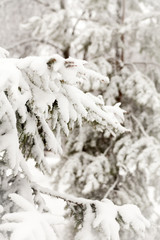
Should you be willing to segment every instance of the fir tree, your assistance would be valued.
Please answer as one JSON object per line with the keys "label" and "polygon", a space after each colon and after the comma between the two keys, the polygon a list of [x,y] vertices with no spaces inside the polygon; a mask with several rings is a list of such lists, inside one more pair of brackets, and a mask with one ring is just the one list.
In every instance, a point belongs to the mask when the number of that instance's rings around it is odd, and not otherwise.
{"label": "fir tree", "polygon": [[[64,187],[68,193],[94,200],[108,198],[118,205],[132,203],[137,204],[147,218],[151,220],[153,230],[145,239],[160,239],[156,224],[159,218],[156,214],[156,207],[159,200],[159,190],[157,183],[159,176],[159,108],[160,103],[159,94],[159,46],[159,35],[157,31],[159,24],[159,14],[156,9],[160,6],[157,1],[129,1],[125,0],[109,1],[100,1],[88,0],[84,1],[58,1],[45,7],[50,11],[45,16],[31,18],[24,28],[32,31],[32,37],[39,45],[37,53],[44,49],[44,45],[49,46],[45,51],[58,53],[67,58],[71,56],[87,60],[90,68],[110,78],[110,84],[97,81],[95,76],[90,73],[90,77],[85,77],[86,72],[77,72],[86,80],[81,83],[81,89],[86,92],[103,95],[104,103],[111,106],[119,102],[123,103],[121,108],[126,109],[125,126],[132,131],[122,134],[111,129],[104,129],[98,124],[99,118],[95,120],[95,116],[90,117],[86,120],[92,122],[92,127],[85,122],[79,128],[79,120],[75,122],[74,131],[62,142],[63,154],[60,162],[47,170],[42,155],[37,165],[43,171],[51,171],[53,175],[53,186],[57,189]],[[82,229],[75,233],[77,239],[90,238],[103,239],[105,234],[95,231],[99,225],[93,223],[94,229],[86,223],[93,222],[99,205],[94,204],[89,205],[80,203],[73,205],[69,201],[68,205],[74,220],[77,224],[76,229]],[[67,123],[67,127],[60,122],[55,125],[54,132],[58,142],[57,148],[59,149],[60,136],[58,128],[62,128],[66,135],[74,123]],[[35,158],[29,145],[21,145],[22,152],[26,158],[31,157]],[[54,102],[54,108],[60,110],[55,121],[59,121],[63,114],[63,101],[60,97],[61,106]],[[41,132],[41,122],[38,122],[38,132],[42,138],[44,146],[47,141]],[[100,95],[96,101],[99,106],[103,105],[103,101]],[[72,59],[68,66],[74,69],[76,64]],[[33,141],[32,136],[23,140],[27,142]],[[128,239],[126,231],[122,235],[122,239]],[[103,219],[97,221],[103,229]],[[118,230],[116,223],[112,221],[114,228]],[[119,112],[119,105],[114,108]],[[85,229],[90,229],[87,236]],[[43,5],[44,1],[36,1]],[[113,208],[111,213],[115,216]],[[112,111],[112,106],[107,109]],[[93,95],[87,94],[93,99]],[[23,133],[23,127],[19,132]],[[48,65],[52,65],[52,60]],[[46,152],[47,147],[43,147]]]}
{"label": "fir tree", "polygon": [[119,238],[120,219],[116,218],[121,218],[124,223],[132,226],[135,230],[144,232],[145,227],[149,225],[148,221],[143,217],[139,209],[133,205],[126,205],[118,206],[113,204],[110,200],[106,199],[102,201],[77,198],[63,194],[44,188],[34,181],[31,170],[27,166],[26,162],[28,158],[33,158],[36,162],[38,168],[45,173],[51,171],[45,159],[45,151],[62,153],[60,138],[63,134],[68,135],[70,130],[73,129],[75,124],[81,125],[84,122],[88,122],[100,131],[102,131],[107,128],[108,132],[118,132],[122,133],[128,130],[122,126],[123,116],[123,110],[116,105],[112,107],[105,106],[102,99],[83,92],[76,87],[77,83],[82,82],[83,78],[98,79],[108,82],[108,79],[97,73],[84,67],[84,61],[73,59],[64,59],[58,55],[54,55],[50,57],[30,57],[22,59],[16,59],[4,58],[8,55],[7,51],[0,49],[1,53],[0,66],[1,88],[0,101],[0,136],[1,168],[0,172],[1,184],[1,206],[0,204],[1,218],[0,230],[2,239],[20,240],[27,239],[47,239],[60,239],[56,231],[54,226],[63,222],[63,218],[52,215],[44,202],[42,194],[46,194],[56,198],[62,199],[67,203],[70,210],[74,217],[76,223],[81,227],[75,239],[90,238],[94,239],[96,235],[100,239],[108,238],[118,240]]}
{"label": "fir tree", "polygon": [[[133,131],[129,133],[114,136],[106,131],[99,133],[94,131],[92,127],[86,125],[73,131],[70,138],[67,138],[64,148],[65,152],[63,160],[52,169],[54,175],[53,180],[54,185],[63,186],[67,184],[67,191],[71,193],[75,192],[76,195],[96,199],[101,199],[104,197],[108,197],[118,204],[130,203],[134,202],[141,208],[145,215],[153,221],[154,237],[152,232],[148,237],[149,239],[158,237],[158,229],[155,224],[159,219],[156,215],[156,205],[159,200],[157,197],[160,192],[155,180],[159,179],[159,111],[160,104],[159,85],[159,41],[159,36],[156,31],[159,25],[159,14],[156,9],[160,5],[155,1],[128,1],[124,0],[110,1],[99,1],[90,0],[83,2],[74,2],[78,10],[70,12],[70,2],[66,2],[65,9],[57,8],[55,15],[57,17],[62,10],[63,18],[57,21],[53,14],[47,15],[38,21],[38,24],[30,20],[26,27],[31,28],[34,26],[42,30],[37,33],[36,30],[33,34],[40,37],[44,36],[55,44],[61,44],[59,48],[64,57],[71,55],[77,57],[87,60],[90,64],[91,68],[104,74],[109,76],[110,80],[109,86],[104,83],[100,83],[96,81],[84,81],[82,88],[83,90],[93,92],[97,95],[102,95],[106,104],[112,105],[121,102],[123,108],[127,112],[125,125]],[[60,43],[57,37],[52,31],[56,27],[58,23],[64,27]],[[48,32],[44,34],[42,26],[49,21],[51,27],[48,27]],[[64,37],[67,42],[67,55],[65,49],[62,44]],[[65,24],[62,23],[65,17]],[[123,239],[128,238],[123,235]]]}

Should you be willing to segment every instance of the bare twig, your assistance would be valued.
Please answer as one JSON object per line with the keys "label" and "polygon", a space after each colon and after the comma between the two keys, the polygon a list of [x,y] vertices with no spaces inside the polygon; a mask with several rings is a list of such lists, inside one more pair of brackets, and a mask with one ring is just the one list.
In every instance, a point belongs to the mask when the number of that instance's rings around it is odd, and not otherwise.
{"label": "bare twig", "polygon": [[104,196],[104,198],[108,198],[109,195],[114,189],[118,183],[119,181],[119,175],[118,175],[115,181],[112,186],[111,186],[107,192]]}
{"label": "bare twig", "polygon": [[74,35],[76,28],[79,22],[82,18],[82,17],[85,13],[85,9],[75,23],[74,27],[73,25],[72,35]]}
{"label": "bare twig", "polygon": [[126,3],[125,5],[125,0],[122,0],[122,16],[121,21],[122,19],[122,24],[124,24],[125,18],[125,11],[126,5],[125,7]]}
{"label": "bare twig", "polygon": [[59,48],[61,47],[59,47],[52,43],[52,42],[41,39],[37,39],[35,38],[33,39],[25,39],[16,43],[12,45],[7,47],[8,46],[4,47],[4,48],[8,50],[10,50],[19,46],[27,44],[27,43],[36,42],[49,45],[53,47],[62,51],[63,50]]}
{"label": "bare twig", "polygon": [[50,11],[56,12],[56,8],[55,10],[49,3],[39,0],[33,0],[36,2],[48,8],[50,9],[48,10],[52,10]]}
{"label": "bare twig", "polygon": [[[111,143],[106,149],[103,154],[105,156],[106,156],[108,152],[113,146],[113,143],[115,142],[111,142]],[[115,139],[116,139],[116,138],[115,137]]]}
{"label": "bare twig", "polygon": [[[124,62],[125,56],[125,52],[124,51],[125,47],[124,49],[125,41],[125,37],[124,32],[121,36],[121,39],[123,46],[121,50],[121,61]],[[123,26],[125,19],[125,0],[122,0],[122,13],[121,22]]]}
{"label": "bare twig", "polygon": [[60,5],[61,9],[65,9],[66,8],[65,1],[64,0],[60,0]]}
{"label": "bare twig", "polygon": [[132,114],[130,114],[131,118],[136,122],[139,128],[143,134],[144,136],[148,138],[149,136],[144,129],[144,128],[140,121]]}

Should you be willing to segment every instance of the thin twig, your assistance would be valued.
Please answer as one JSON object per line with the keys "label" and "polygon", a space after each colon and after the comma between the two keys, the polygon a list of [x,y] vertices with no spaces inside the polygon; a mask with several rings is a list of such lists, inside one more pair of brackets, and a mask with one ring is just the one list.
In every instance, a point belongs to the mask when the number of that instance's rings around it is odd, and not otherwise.
{"label": "thin twig", "polygon": [[124,24],[125,19],[125,15],[126,5],[125,0],[123,0],[122,3],[122,16],[121,21],[122,19],[122,24]]}
{"label": "thin twig", "polygon": [[107,155],[108,151],[112,148],[113,144],[113,141],[106,149],[103,154],[105,157]]}
{"label": "thin twig", "polygon": [[48,195],[52,197],[64,200],[66,202],[74,204],[83,204],[81,205],[90,204],[94,204],[95,202],[95,200],[93,200],[82,198],[75,197],[67,194],[59,193],[48,188],[41,186],[34,181],[34,178],[30,172],[25,160],[22,154],[20,154],[21,160],[20,165],[23,172],[27,178],[29,182],[32,189],[40,192],[40,193]]}
{"label": "thin twig", "polygon": [[130,62],[132,63],[128,62],[129,63],[125,62],[124,65],[134,65],[132,64],[139,65],[155,65],[156,67],[160,67],[160,64],[159,64],[155,62],[139,62],[135,61],[137,62]]}
{"label": "thin twig", "polygon": [[139,128],[143,134],[144,136],[148,138],[149,136],[144,129],[144,128],[140,121],[132,114],[130,114],[131,118],[136,122],[139,127]]}
{"label": "thin twig", "polygon": [[65,9],[66,8],[65,1],[64,0],[60,0],[60,5],[61,9]]}
{"label": "thin twig", "polygon": [[55,11],[57,10],[52,7],[51,6],[49,3],[44,2],[40,0],[33,0],[36,2],[48,8],[50,8],[48,9],[54,12],[57,12]]}
{"label": "thin twig", "polygon": [[57,49],[57,48],[62,51],[63,50],[59,48],[59,47],[52,43],[52,42],[41,39],[37,39],[35,38],[33,39],[26,39],[18,42],[8,47],[4,47],[5,49],[10,50],[19,46],[24,45],[31,42],[39,42],[40,43],[49,45]]}
{"label": "thin twig", "polygon": [[119,175],[118,175],[115,181],[112,186],[111,186],[107,192],[104,196],[104,198],[108,198],[109,195],[114,189],[118,183],[119,181]]}
{"label": "thin twig", "polygon": [[57,191],[53,191],[45,187],[41,186],[36,183],[31,183],[31,188],[39,191],[40,193],[48,195],[52,197],[64,200],[66,202],[74,204],[92,204],[96,201],[92,200],[83,198],[74,197],[70,195],[56,192]]}
{"label": "thin twig", "polygon": [[73,25],[72,35],[74,35],[75,31],[76,28],[79,22],[82,18],[82,17],[85,13],[85,9],[77,20],[74,26]]}

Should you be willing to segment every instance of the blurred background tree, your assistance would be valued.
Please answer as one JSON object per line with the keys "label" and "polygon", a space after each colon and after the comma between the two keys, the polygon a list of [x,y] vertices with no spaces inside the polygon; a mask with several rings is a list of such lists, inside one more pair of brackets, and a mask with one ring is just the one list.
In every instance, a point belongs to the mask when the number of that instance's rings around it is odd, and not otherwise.
{"label": "blurred background tree", "polygon": [[[146,217],[151,220],[153,230],[148,233],[148,239],[159,239],[159,234],[158,224],[160,211],[158,207],[160,201],[159,197],[160,189],[158,182],[160,181],[160,165],[159,161],[160,151],[160,53],[160,10],[160,5],[159,1],[143,0],[118,0],[114,1],[108,0],[78,0],[62,0],[46,1],[42,0],[16,1],[5,1],[1,2],[0,9],[1,36],[0,45],[10,51],[12,55],[20,57],[30,55],[51,55],[56,52],[66,58],[70,56],[87,60],[91,68],[102,73],[110,78],[110,84],[100,83],[96,81],[86,81],[82,87],[84,91],[89,91],[104,97],[106,104],[111,105],[121,102],[121,107],[126,110],[126,121],[125,126],[131,129],[130,133],[113,136],[107,132],[98,133],[92,128],[87,126],[82,128],[77,127],[70,137],[64,140],[64,154],[60,162],[52,166],[52,182],[54,188],[63,189],[67,192],[92,199],[100,199],[107,197],[117,204],[128,203],[133,203],[138,205]],[[121,233],[124,240],[129,238],[125,233]],[[130,235],[130,240],[135,237]]]}

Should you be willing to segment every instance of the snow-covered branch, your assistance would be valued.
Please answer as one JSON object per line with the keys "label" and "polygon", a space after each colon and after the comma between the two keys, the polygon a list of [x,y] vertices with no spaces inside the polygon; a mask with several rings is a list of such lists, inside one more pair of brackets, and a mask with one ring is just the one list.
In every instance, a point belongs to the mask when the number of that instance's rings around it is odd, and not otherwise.
{"label": "snow-covered branch", "polygon": [[[119,222],[116,220],[119,214],[124,224],[133,228],[137,232],[141,231],[141,235],[143,236],[146,227],[149,227],[149,223],[142,215],[139,209],[135,205],[128,204],[121,206],[114,205],[111,201],[107,199],[103,199],[102,201],[81,199],[79,198],[68,197],[67,195],[59,195],[55,194],[48,190],[37,187],[43,194],[48,194],[52,196],[60,198],[68,202],[70,210],[73,212],[77,211],[77,207],[79,208],[78,212],[82,211],[82,217],[81,221],[84,223],[81,226],[79,231],[76,236],[76,239],[81,239],[82,236],[85,236],[88,240],[88,236],[92,236],[93,230],[98,238],[99,231],[101,235],[114,240],[119,240],[119,228],[120,230]],[[47,235],[47,239],[55,239],[55,233],[49,224],[59,224],[64,222],[62,217],[57,218],[48,212],[39,213],[36,209],[31,203],[19,195],[17,194],[10,194],[11,200],[22,210],[17,213],[13,213],[5,214],[2,219],[6,221],[0,225],[0,231],[8,231],[12,232],[12,239],[17,240],[21,239],[22,240],[31,237],[33,232],[35,232],[33,240],[40,236],[40,234]]]}
{"label": "snow-covered branch", "polygon": [[[126,130],[121,124],[123,120],[123,112],[118,105],[111,107],[105,106],[103,100],[88,93],[83,93],[76,85],[88,79],[97,79],[108,82],[108,78],[84,67],[85,62],[70,58],[64,59],[58,55],[54,55],[50,57],[30,57],[23,59],[0,59],[0,73],[1,79],[0,89],[1,93],[0,97],[1,105],[1,134],[0,139],[1,143],[1,151],[6,149],[7,153],[4,158],[12,169],[18,169],[20,158],[19,147],[25,158],[33,157],[43,169],[45,162],[44,150],[48,150],[54,152],[61,152],[61,144],[57,141],[57,137],[62,130],[67,136],[76,122],[81,125],[84,120],[91,123],[100,130],[107,128],[109,132],[125,132]],[[16,141],[12,141],[13,137]],[[14,147],[12,143],[16,144]]]}

